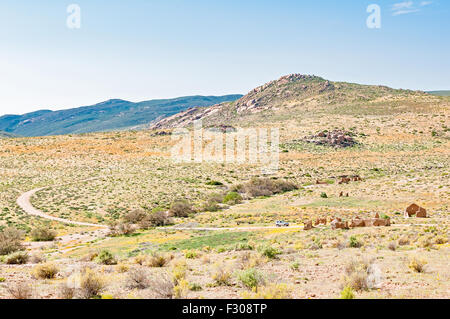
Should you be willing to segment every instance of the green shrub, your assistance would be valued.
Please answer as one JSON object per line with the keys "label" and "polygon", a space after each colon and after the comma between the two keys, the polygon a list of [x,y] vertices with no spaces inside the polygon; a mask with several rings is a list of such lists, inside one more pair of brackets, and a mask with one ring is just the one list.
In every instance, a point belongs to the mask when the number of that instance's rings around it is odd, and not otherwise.
{"label": "green shrub", "polygon": [[346,286],[341,292],[341,299],[354,299],[355,297],[353,290],[350,286]]}
{"label": "green shrub", "polygon": [[193,283],[189,285],[189,290],[194,291],[201,291],[202,289],[201,285],[200,285],[196,283]]}
{"label": "green shrub", "polygon": [[271,259],[277,258],[277,254],[278,255],[282,253],[277,249],[273,247],[269,246],[263,246],[259,248],[259,250],[262,255],[267,257]]}
{"label": "green shrub", "polygon": [[253,250],[254,248],[253,246],[247,243],[237,243],[234,250],[240,251],[245,250]]}
{"label": "green shrub", "polygon": [[225,204],[232,205],[238,204],[242,201],[242,197],[239,193],[235,192],[228,192],[223,199],[223,203]]}
{"label": "green shrub", "polygon": [[185,258],[190,259],[194,259],[198,257],[198,253],[194,251],[186,251],[185,254]]}
{"label": "green shrub", "polygon": [[264,284],[264,279],[261,273],[260,273],[254,268],[250,268],[245,270],[244,270],[237,273],[237,278],[246,288],[251,289],[255,289],[256,292],[258,287]]}
{"label": "green shrub", "polygon": [[117,264],[117,262],[114,256],[110,251],[105,249],[100,252],[97,257],[97,262],[101,264],[108,265],[113,265]]}
{"label": "green shrub", "polygon": [[322,192],[320,196],[322,198],[328,198],[327,194],[324,192]]}
{"label": "green shrub", "polygon": [[300,265],[299,262],[293,262],[290,266],[291,269],[295,271],[298,271]]}
{"label": "green shrub", "polygon": [[356,236],[352,235],[353,236],[350,236],[349,242],[349,246],[353,248],[358,248],[362,246],[362,243],[358,240]]}

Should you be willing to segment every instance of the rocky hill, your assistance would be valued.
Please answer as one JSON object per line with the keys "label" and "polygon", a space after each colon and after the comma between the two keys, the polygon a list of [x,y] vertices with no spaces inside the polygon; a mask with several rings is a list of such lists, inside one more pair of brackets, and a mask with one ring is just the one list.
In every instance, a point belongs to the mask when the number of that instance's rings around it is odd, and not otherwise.
{"label": "rocky hill", "polygon": [[358,115],[378,115],[408,112],[429,112],[443,103],[448,106],[449,100],[441,97],[433,96],[425,92],[393,89],[385,86],[365,85],[341,82],[332,82],[317,76],[297,74],[290,74],[265,84],[254,89],[237,101],[221,103],[207,108],[191,108],[152,124],[151,129],[158,129],[189,126],[194,120],[202,119],[206,125],[237,125],[246,126],[258,123],[282,122],[304,117],[314,113],[321,113],[357,116]]}

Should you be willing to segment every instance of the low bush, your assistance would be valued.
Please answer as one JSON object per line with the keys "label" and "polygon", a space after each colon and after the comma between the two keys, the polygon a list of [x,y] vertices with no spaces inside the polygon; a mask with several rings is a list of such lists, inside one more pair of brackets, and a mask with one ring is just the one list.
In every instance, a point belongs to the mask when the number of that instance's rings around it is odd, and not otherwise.
{"label": "low bush", "polygon": [[212,272],[211,277],[213,280],[215,285],[218,286],[226,286],[230,285],[230,280],[232,275],[230,271],[222,265],[216,264]]}
{"label": "low bush", "polygon": [[253,178],[248,182],[244,184],[235,186],[231,189],[232,192],[236,192],[242,194],[246,194],[250,197],[268,196],[298,189],[298,186],[291,182],[266,178]]}
{"label": "low bush", "polygon": [[235,246],[234,250],[238,251],[253,250],[254,248],[253,246],[247,243],[237,243]]}
{"label": "low bush", "polygon": [[349,287],[352,289],[357,291],[366,290],[370,288],[374,288],[378,285],[381,278],[377,278],[377,274],[375,272],[374,260],[370,260],[361,258],[363,259],[357,260],[352,260],[346,265],[345,270],[345,274],[343,278],[343,287]]}
{"label": "low bush", "polygon": [[105,283],[103,279],[95,272],[91,269],[87,268],[81,276],[80,281],[80,292],[81,298],[86,299],[94,298],[99,296],[105,287]]}
{"label": "low bush", "polygon": [[[166,272],[159,274],[155,277],[150,280],[150,286],[152,287],[152,291],[155,295],[156,298],[168,299],[172,299],[174,296],[174,292],[175,284],[173,278]],[[184,280],[183,278],[179,281]]]}
{"label": "low bush", "polygon": [[38,264],[46,261],[45,257],[43,255],[34,253],[34,254],[31,255],[29,259],[29,262],[33,264]]}
{"label": "low bush", "polygon": [[61,284],[58,289],[58,294],[61,299],[73,299],[75,295],[76,289],[73,287],[68,286],[65,282],[64,284]]}
{"label": "low bush", "polygon": [[428,262],[426,260],[415,257],[412,257],[410,260],[408,267],[418,273],[424,273],[425,271],[425,266],[426,266]]}
{"label": "low bush", "polygon": [[46,227],[39,227],[34,229],[33,229],[30,234],[33,241],[53,241],[56,237],[56,232],[53,230]]}
{"label": "low bush", "polygon": [[293,262],[290,266],[291,270],[296,271],[298,271],[300,266],[299,262]]}
{"label": "low bush", "polygon": [[104,249],[98,254],[97,259],[96,257],[98,263],[106,265],[113,265],[117,264],[117,262],[113,254],[108,250]]}
{"label": "low bush", "polygon": [[253,289],[257,292],[259,286],[263,285],[265,281],[263,275],[254,268],[248,268],[250,269],[243,270],[236,273],[237,280],[241,282],[243,286],[249,289]]}
{"label": "low bush", "polygon": [[353,290],[350,286],[346,286],[341,292],[341,299],[354,299],[355,297]]}
{"label": "low bush", "polygon": [[203,289],[201,285],[196,283],[191,283],[189,286],[189,290],[194,291],[201,291]]}
{"label": "low bush", "polygon": [[241,203],[243,198],[242,197],[239,193],[235,192],[228,192],[224,197],[222,201],[224,204],[233,205]]}
{"label": "low bush", "polygon": [[141,229],[147,229],[152,227],[165,226],[171,224],[170,219],[165,211],[157,211],[148,214],[141,220],[140,220],[138,224]]}
{"label": "low bush", "polygon": [[175,285],[182,280],[185,279],[187,271],[187,264],[185,260],[181,259],[180,259],[176,261],[175,260],[174,266],[172,270],[172,274],[173,282]]}
{"label": "low bush", "polygon": [[134,223],[134,224],[138,223],[144,219],[147,215],[147,214],[144,210],[140,209],[136,209],[128,213],[124,216],[124,221],[128,223]]}
{"label": "low bush", "polygon": [[7,255],[20,250],[23,250],[24,248],[22,244],[24,233],[21,231],[11,227],[7,227],[0,232],[0,255]]}
{"label": "low bush", "polygon": [[388,249],[393,250],[391,251],[396,251],[397,247],[397,245],[395,241],[393,241],[388,244]]}
{"label": "low bush", "polygon": [[151,286],[150,285],[149,275],[146,270],[140,267],[134,267],[128,271],[126,281],[126,287],[130,289],[145,289]]}
{"label": "low bush", "polygon": [[151,267],[164,267],[169,262],[171,258],[169,256],[158,253],[156,252],[152,254],[147,258],[146,265],[147,265]]}
{"label": "low bush", "polygon": [[13,299],[31,299],[33,295],[33,290],[31,285],[25,282],[22,281],[17,283],[13,283],[7,286],[6,289],[10,295]]}
{"label": "low bush", "polygon": [[7,264],[26,264],[29,258],[29,256],[27,252],[18,251],[7,256],[6,255],[5,262]]}
{"label": "low bush", "polygon": [[177,200],[171,204],[169,211],[169,215],[175,217],[187,217],[191,214],[195,212],[190,203],[186,200]]}
{"label": "low bush", "polygon": [[260,246],[258,249],[262,255],[270,259],[275,259],[281,252],[277,249],[273,247],[269,246]]}
{"label": "low bush", "polygon": [[351,237],[350,235],[349,242],[349,247],[355,248],[359,248],[363,245],[358,239],[356,236],[352,235]]}
{"label": "low bush", "polygon": [[136,229],[133,224],[129,223],[112,223],[109,228],[109,232],[108,236],[115,237],[120,236],[129,235],[133,234],[136,230]]}
{"label": "low bush", "polygon": [[176,299],[183,299],[186,297],[189,290],[189,283],[185,280],[183,279],[174,286],[173,291],[173,297]]}
{"label": "low bush", "polygon": [[188,250],[190,251],[186,251],[185,254],[185,258],[190,259],[194,259],[198,257],[198,253],[196,251]]}
{"label": "low bush", "polygon": [[59,271],[58,267],[52,263],[48,263],[44,264],[38,265],[33,268],[32,275],[37,279],[51,279],[55,277]]}
{"label": "low bush", "polygon": [[409,245],[410,243],[409,237],[407,236],[402,236],[398,241],[398,243],[400,246]]}

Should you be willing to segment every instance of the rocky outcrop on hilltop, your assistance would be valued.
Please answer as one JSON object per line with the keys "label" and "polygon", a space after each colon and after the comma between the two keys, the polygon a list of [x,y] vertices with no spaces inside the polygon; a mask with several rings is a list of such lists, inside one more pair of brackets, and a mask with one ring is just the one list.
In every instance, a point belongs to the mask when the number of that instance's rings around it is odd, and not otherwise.
{"label": "rocky outcrop on hilltop", "polygon": [[287,99],[301,95],[319,94],[328,90],[333,90],[334,86],[331,82],[319,77],[313,75],[291,74],[289,75],[283,76],[276,80],[267,83],[254,89],[236,102],[236,110],[238,113],[249,112],[256,112],[271,108],[276,100]]}
{"label": "rocky outcrop on hilltop", "polygon": [[[282,121],[288,120],[292,118],[300,118],[303,113],[307,116],[317,112],[349,115],[353,113],[353,109],[370,113],[392,112],[392,103],[398,103],[399,99],[416,103],[418,99],[429,99],[429,95],[401,90],[397,90],[379,86],[340,82],[333,82],[314,75],[290,74],[257,87],[241,98],[232,102],[223,102],[210,107],[194,107],[172,116],[150,123],[150,129],[159,129],[190,126],[195,120],[202,119],[204,126],[230,125],[239,126],[244,126]],[[318,137],[311,138],[314,143],[332,145],[338,147],[345,147],[352,146],[355,142],[352,137],[345,132],[332,132],[328,139],[328,133],[324,132],[326,138]],[[383,106],[379,108],[377,103],[383,102]]]}
{"label": "rocky outcrop on hilltop", "polygon": [[317,76],[312,75],[290,74],[273,81],[267,83],[254,89],[238,100],[232,103],[222,103],[209,107],[197,107],[191,108],[169,117],[157,121],[150,125],[150,129],[158,129],[180,127],[184,127],[188,126],[198,119],[217,118],[223,121],[227,119],[229,114],[231,113],[238,117],[244,114],[248,114],[260,112],[271,109],[276,110],[284,103],[291,101],[299,101],[328,92],[334,91],[335,87],[333,83]]}

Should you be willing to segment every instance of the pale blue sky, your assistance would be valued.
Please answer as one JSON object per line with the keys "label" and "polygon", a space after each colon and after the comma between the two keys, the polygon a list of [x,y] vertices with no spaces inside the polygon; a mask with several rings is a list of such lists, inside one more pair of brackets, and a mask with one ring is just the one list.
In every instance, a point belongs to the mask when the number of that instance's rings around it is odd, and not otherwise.
{"label": "pale blue sky", "polygon": [[[0,113],[22,113],[44,108],[60,109],[93,104],[113,97],[135,101],[199,94],[216,95],[247,92],[256,86],[290,73],[316,74],[328,79],[369,84],[382,84],[390,87],[429,90],[450,89],[450,1],[346,0],[339,1],[261,0],[192,0],[188,1],[100,0],[45,1],[33,0],[0,0]],[[71,2],[81,6],[81,29],[68,30],[66,8]],[[381,7],[382,29],[369,29],[366,25],[368,4],[377,4]]]}

